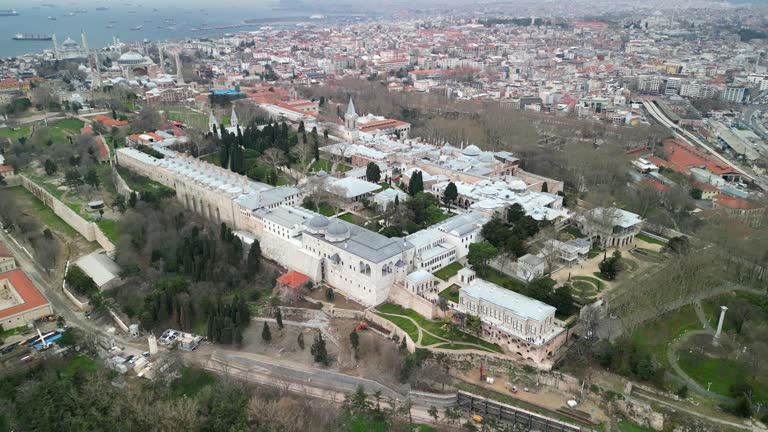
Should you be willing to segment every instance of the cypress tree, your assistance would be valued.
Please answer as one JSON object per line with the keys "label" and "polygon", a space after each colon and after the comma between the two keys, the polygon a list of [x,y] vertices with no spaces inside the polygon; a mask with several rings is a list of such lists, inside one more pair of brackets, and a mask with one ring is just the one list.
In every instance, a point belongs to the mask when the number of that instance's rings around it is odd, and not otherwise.
{"label": "cypress tree", "polygon": [[281,328],[281,331],[284,327],[282,319],[282,316],[281,309],[278,307],[275,314],[276,322],[280,330]]}
{"label": "cypress tree", "polygon": [[311,353],[313,357],[316,362],[322,363],[327,366],[328,364],[328,356],[325,342],[323,337],[319,329],[318,332],[311,347]]}
{"label": "cypress tree", "polygon": [[239,327],[235,327],[234,334],[234,342],[239,348],[242,344],[243,338],[241,331]]}
{"label": "cypress tree", "polygon": [[319,148],[319,138],[317,130],[317,127],[313,127],[312,131],[311,132],[312,140],[314,155],[315,160],[319,160],[320,159]]}
{"label": "cypress tree", "polygon": [[263,326],[262,335],[262,339],[267,342],[271,340],[271,334],[270,329],[267,322],[265,321]]}

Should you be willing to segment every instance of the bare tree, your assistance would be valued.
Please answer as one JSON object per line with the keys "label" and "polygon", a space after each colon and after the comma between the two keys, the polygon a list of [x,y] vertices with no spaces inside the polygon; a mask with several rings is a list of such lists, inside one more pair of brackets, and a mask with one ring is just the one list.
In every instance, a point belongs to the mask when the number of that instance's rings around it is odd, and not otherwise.
{"label": "bare tree", "polygon": [[268,148],[261,157],[261,161],[271,167],[273,171],[277,172],[279,168],[287,163],[287,158],[285,154],[282,150],[275,148]]}

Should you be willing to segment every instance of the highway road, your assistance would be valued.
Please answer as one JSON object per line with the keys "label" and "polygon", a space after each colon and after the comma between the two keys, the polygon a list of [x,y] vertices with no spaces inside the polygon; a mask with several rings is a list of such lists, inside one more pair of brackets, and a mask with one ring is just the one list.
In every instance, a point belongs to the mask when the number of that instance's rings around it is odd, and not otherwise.
{"label": "highway road", "polygon": [[762,179],[748,173],[742,168],[738,166],[704,143],[691,133],[675,124],[650,100],[643,100],[643,104],[647,112],[658,122],[672,131],[675,136],[692,146],[704,149],[707,152],[736,171],[741,173],[747,178],[759,186],[762,190],[768,190],[768,181]]}

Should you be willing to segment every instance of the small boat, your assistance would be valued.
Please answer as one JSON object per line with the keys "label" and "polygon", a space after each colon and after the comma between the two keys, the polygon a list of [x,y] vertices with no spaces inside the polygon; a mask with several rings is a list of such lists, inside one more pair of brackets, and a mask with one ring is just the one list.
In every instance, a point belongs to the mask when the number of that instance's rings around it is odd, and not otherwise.
{"label": "small boat", "polygon": [[110,24],[109,24],[105,27],[108,28],[114,28],[114,25]]}
{"label": "small boat", "polygon": [[143,25],[141,25],[134,27],[130,28],[131,31],[135,31],[140,30],[143,28]]}
{"label": "small boat", "polygon": [[104,6],[101,6],[94,8],[99,11],[109,10],[109,8]]}
{"label": "small boat", "polygon": [[57,19],[57,18],[52,16],[48,16],[47,19],[50,21],[56,21]]}

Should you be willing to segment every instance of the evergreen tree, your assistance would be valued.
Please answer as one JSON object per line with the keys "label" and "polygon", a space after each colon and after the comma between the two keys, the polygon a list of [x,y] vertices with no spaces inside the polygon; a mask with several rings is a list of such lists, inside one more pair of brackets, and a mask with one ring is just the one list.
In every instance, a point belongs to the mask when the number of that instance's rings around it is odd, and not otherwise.
{"label": "evergreen tree", "polygon": [[446,205],[450,205],[450,203],[455,202],[458,196],[457,186],[451,181],[446,187],[443,196],[443,200]]}
{"label": "evergreen tree", "polygon": [[397,207],[399,206],[399,196],[397,195],[396,194],[394,202],[394,206]]}
{"label": "evergreen tree", "polygon": [[247,266],[246,273],[251,280],[258,272],[260,267],[260,262],[261,254],[260,243],[255,239],[250,247],[247,259]]}
{"label": "evergreen tree", "polygon": [[267,342],[271,340],[271,334],[270,329],[267,322],[265,321],[263,326],[262,335],[262,339]]}
{"label": "evergreen tree", "polygon": [[278,328],[282,330],[284,327],[282,319],[282,315],[281,310],[279,307],[276,310],[275,317]]}
{"label": "evergreen tree", "polygon": [[298,133],[301,134],[305,133],[305,125],[303,120],[301,121],[300,122],[298,128]]}
{"label": "evergreen tree", "polygon": [[131,192],[129,196],[129,198],[128,203],[130,208],[134,208],[138,200],[138,196],[137,196],[136,192]]}
{"label": "evergreen tree", "polygon": [[319,138],[317,130],[317,127],[313,127],[311,133],[314,156],[315,161],[316,160],[320,160],[319,145]]}
{"label": "evergreen tree", "polygon": [[112,116],[113,120],[117,120],[118,118],[115,110],[113,107],[112,112]]}
{"label": "evergreen tree", "polygon": [[299,347],[302,351],[305,349],[305,345],[303,333],[299,333],[297,339],[297,343]]}
{"label": "evergreen tree", "polygon": [[358,359],[359,355],[359,335],[356,330],[353,330],[350,334],[350,342],[352,349],[354,353],[355,359]]}
{"label": "evergreen tree", "polygon": [[325,341],[319,329],[318,332],[311,347],[311,353],[316,363],[317,362],[322,363],[327,366],[329,362],[327,350]]}
{"label": "evergreen tree", "polygon": [[547,182],[542,183],[541,192],[548,192],[548,186]]}
{"label": "evergreen tree", "polygon": [[366,177],[367,181],[374,183],[378,183],[381,178],[381,174],[379,166],[375,163],[371,161],[368,164],[366,168]]}
{"label": "evergreen tree", "polygon": [[408,187],[408,191],[409,195],[414,196],[424,190],[422,172],[417,170],[418,171],[414,171],[409,182]]}
{"label": "evergreen tree", "polygon": [[98,173],[95,168],[90,168],[92,169],[89,169],[84,177],[84,182],[89,185],[97,189],[98,191],[100,183],[100,179],[98,175]]}
{"label": "evergreen tree", "polygon": [[212,135],[214,139],[218,140],[219,138],[219,136],[216,124],[213,124],[212,127]]}

